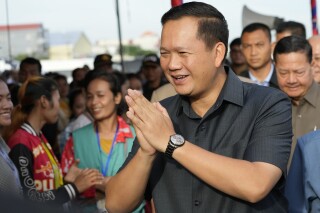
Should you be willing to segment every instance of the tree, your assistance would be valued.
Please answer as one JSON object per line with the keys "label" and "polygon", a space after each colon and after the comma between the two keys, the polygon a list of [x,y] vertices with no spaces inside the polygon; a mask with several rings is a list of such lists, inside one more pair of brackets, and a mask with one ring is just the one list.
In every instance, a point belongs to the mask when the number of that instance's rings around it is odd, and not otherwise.
{"label": "tree", "polygon": [[145,50],[140,47],[141,46],[135,45],[124,45],[123,47],[123,51],[124,55],[135,56],[142,56],[152,53],[156,53],[153,51],[149,50]]}

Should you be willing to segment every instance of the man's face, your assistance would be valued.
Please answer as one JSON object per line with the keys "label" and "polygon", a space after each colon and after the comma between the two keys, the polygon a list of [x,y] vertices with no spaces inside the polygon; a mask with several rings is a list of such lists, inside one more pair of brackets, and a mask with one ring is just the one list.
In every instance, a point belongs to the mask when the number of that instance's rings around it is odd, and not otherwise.
{"label": "man's face", "polygon": [[138,90],[142,92],[142,83],[140,79],[136,78],[130,78],[129,80],[130,84],[130,88],[134,90]]}
{"label": "man's face", "polygon": [[320,83],[320,37],[316,37],[318,38],[313,38],[309,39],[309,43],[311,44],[312,48],[313,57],[312,64],[312,71],[314,79],[317,83]]}
{"label": "man's face", "polygon": [[241,49],[240,45],[234,45],[230,47],[230,54],[231,62],[236,65],[242,65],[246,63],[246,60],[241,50]]}
{"label": "man's face", "polygon": [[34,76],[38,76],[40,75],[40,71],[38,65],[36,64],[30,64],[24,63],[21,67],[18,74],[19,76],[19,81],[20,83],[24,83],[28,78]]}
{"label": "man's face", "polygon": [[69,87],[68,82],[64,79],[60,79],[56,81],[58,85],[59,90],[61,98],[65,99],[65,97],[66,99],[69,93]]}
{"label": "man's face", "polygon": [[179,94],[199,98],[211,93],[212,89],[216,85],[215,78],[217,71],[218,64],[216,58],[216,48],[218,44],[221,45],[221,42],[217,43],[214,47],[208,50],[205,43],[197,37],[198,19],[190,17],[184,17],[177,20],[171,20],[164,24],[162,31],[160,52],[161,54],[160,60],[162,68],[168,80]]}
{"label": "man's face", "polygon": [[309,89],[313,81],[311,70],[311,66],[307,59],[305,53],[296,52],[291,53],[283,54],[278,54],[276,57],[276,69],[278,82],[280,89],[286,93],[290,97],[295,101],[299,102],[305,95]]}
{"label": "man's face", "polygon": [[249,68],[253,71],[258,70],[266,66],[271,60],[271,42],[268,37],[266,33],[262,30],[258,30],[244,33],[241,39],[242,45],[242,50],[248,64]]}
{"label": "man's face", "polygon": [[74,80],[78,82],[82,81],[85,77],[86,73],[85,69],[81,68],[75,73],[75,79]]}
{"label": "man's face", "polygon": [[142,69],[146,79],[149,82],[153,82],[160,81],[162,76],[162,71],[161,66],[153,63],[148,63],[148,64],[143,66]]}

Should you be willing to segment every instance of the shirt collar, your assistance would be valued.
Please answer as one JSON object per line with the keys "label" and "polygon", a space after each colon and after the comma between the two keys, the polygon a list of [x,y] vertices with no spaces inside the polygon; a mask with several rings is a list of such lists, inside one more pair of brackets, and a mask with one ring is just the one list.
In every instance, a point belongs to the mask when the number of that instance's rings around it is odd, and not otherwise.
{"label": "shirt collar", "polygon": [[222,94],[223,95],[223,99],[232,103],[236,104],[240,106],[243,106],[243,82],[238,78],[236,74],[231,71],[229,71],[228,67],[225,67],[226,72],[227,74],[227,78],[224,86],[223,87],[222,92],[220,95]]}
{"label": "shirt collar", "polygon": [[[241,106],[243,106],[243,102],[244,97],[243,92],[243,83],[237,76],[233,71],[230,71],[229,67],[225,66],[224,68],[227,75],[227,78],[222,89],[216,102],[228,101],[228,102]],[[181,98],[181,102],[180,106],[177,110],[177,115],[181,113],[183,111],[185,114],[190,116],[190,118],[199,118],[199,116],[193,111],[189,102],[188,98],[184,96],[180,96]]]}
{"label": "shirt collar", "polygon": [[311,85],[311,86],[308,91],[304,97],[304,99],[308,102],[313,106],[316,107],[317,105],[317,97],[319,97],[319,94],[318,93],[320,92],[319,90],[319,86],[314,80]]}
{"label": "shirt collar", "polygon": [[122,142],[122,143],[126,142],[126,138],[133,138],[133,134],[130,127],[124,120],[121,116],[118,116],[117,118],[119,127],[117,136],[116,141],[117,142]]}
{"label": "shirt collar", "polygon": [[27,123],[23,123],[21,126],[21,128],[28,132],[30,134],[34,136],[38,136],[36,133],[36,132],[32,127],[31,125]]}
{"label": "shirt collar", "polygon": [[251,71],[248,72],[249,74],[250,79],[255,83],[259,85],[265,86],[269,86],[270,85],[270,81],[272,77],[274,71],[274,67],[273,63],[271,63],[271,67],[269,72],[266,78],[261,82],[251,73]]}

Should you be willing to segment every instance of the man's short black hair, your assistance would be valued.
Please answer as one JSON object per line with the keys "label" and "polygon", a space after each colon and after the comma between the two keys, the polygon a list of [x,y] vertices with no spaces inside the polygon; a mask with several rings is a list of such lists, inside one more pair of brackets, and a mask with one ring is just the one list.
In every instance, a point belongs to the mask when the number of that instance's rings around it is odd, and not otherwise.
{"label": "man's short black hair", "polygon": [[38,59],[31,57],[27,57],[23,59],[20,63],[20,70],[24,64],[34,64],[38,66],[39,73],[41,76],[42,67],[40,61]]}
{"label": "man's short black hair", "polygon": [[305,54],[307,58],[309,63],[313,62],[312,61],[312,48],[308,41],[304,38],[300,36],[287,36],[289,37],[285,37],[278,41],[275,47],[273,54],[274,61],[277,62],[277,57],[275,56],[282,54],[286,54],[296,52]]}
{"label": "man's short black hair", "polygon": [[241,39],[240,38],[236,38],[233,40],[232,41],[230,44],[230,48],[233,46],[237,46],[235,45],[240,46],[241,44]]}
{"label": "man's short black hair", "polygon": [[258,30],[262,30],[266,34],[269,39],[270,43],[271,41],[271,35],[270,28],[266,25],[265,24],[256,22],[257,23],[252,23],[248,25],[242,30],[241,37],[242,38],[244,33],[250,33],[254,32]]}
{"label": "man's short black hair", "polygon": [[293,21],[288,21],[280,23],[276,29],[276,33],[282,33],[286,31],[289,31],[291,34],[292,35],[300,36],[306,39],[306,31],[305,26],[301,23]]}
{"label": "man's short black hair", "polygon": [[226,51],[225,55],[227,54],[228,46],[228,42],[229,32],[227,22],[225,18],[216,8],[211,5],[205,3],[199,2],[189,2],[172,8],[162,16],[161,20],[162,26],[166,23],[171,20],[177,20],[184,17],[193,17],[199,19],[198,26],[197,38],[203,40],[206,45],[207,49],[211,49],[217,42],[221,42],[225,45]]}

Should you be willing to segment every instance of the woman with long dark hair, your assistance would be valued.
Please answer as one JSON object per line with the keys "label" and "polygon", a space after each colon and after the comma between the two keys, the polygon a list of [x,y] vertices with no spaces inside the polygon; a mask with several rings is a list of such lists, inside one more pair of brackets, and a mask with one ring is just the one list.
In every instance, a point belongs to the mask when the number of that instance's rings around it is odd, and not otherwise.
{"label": "woman with long dark hair", "polygon": [[[19,91],[19,99],[20,103],[15,109],[13,113],[13,121],[11,126],[6,130],[5,134],[8,139],[8,144],[11,149],[9,155],[18,169],[24,195],[28,198],[32,200],[51,202],[57,204],[62,204],[76,197],[79,193],[84,191],[90,187],[101,182],[101,175],[97,170],[89,169],[79,170],[74,164],[64,179],[63,178],[60,165],[47,140],[41,132],[42,127],[47,123],[54,123],[58,120],[59,102],[60,97],[57,85],[52,79],[40,77],[33,77],[23,84]],[[68,182],[68,184],[64,184],[64,180]]]}

